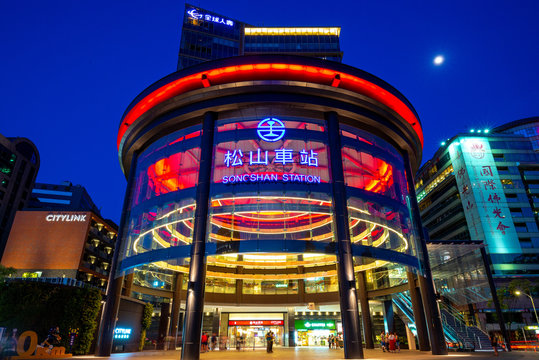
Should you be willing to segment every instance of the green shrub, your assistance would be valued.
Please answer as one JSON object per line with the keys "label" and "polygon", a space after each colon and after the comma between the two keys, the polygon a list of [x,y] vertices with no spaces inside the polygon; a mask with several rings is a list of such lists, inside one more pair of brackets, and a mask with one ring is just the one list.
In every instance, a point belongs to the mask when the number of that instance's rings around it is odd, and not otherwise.
{"label": "green shrub", "polygon": [[19,333],[28,330],[35,331],[38,335],[38,341],[41,342],[46,338],[49,328],[59,325],[61,338],[60,345],[69,350],[69,328],[79,328],[77,337],[71,350],[73,354],[80,355],[87,354],[92,343],[97,325],[97,318],[101,304],[101,292],[96,289],[70,287],[44,283],[30,282],[6,282],[0,284],[0,326],[10,328],[17,328]]}
{"label": "green shrub", "polygon": [[153,311],[153,305],[150,303],[146,303],[143,311],[143,315],[141,321],[141,337],[139,347],[139,351],[143,350],[145,344],[146,332],[149,328],[151,324],[152,317]]}

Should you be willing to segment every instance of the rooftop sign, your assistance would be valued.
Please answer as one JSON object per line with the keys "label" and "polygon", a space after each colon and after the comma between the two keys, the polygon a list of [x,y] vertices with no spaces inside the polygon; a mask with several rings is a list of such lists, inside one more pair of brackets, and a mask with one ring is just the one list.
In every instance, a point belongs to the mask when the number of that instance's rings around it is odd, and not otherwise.
{"label": "rooftop sign", "polygon": [[249,28],[245,27],[245,36],[270,35],[278,35],[282,36],[291,35],[328,35],[339,36],[341,28],[339,27],[269,27],[253,27]]}
{"label": "rooftop sign", "polygon": [[187,11],[187,13],[191,19],[200,20],[216,23],[223,24],[229,26],[234,26],[234,21],[217,16],[216,16],[209,14],[204,14],[200,13],[195,9],[191,9]]}
{"label": "rooftop sign", "polygon": [[[282,182],[321,183],[321,177],[308,174],[299,174],[294,171],[297,165],[304,167],[318,167],[318,153],[312,149],[309,150],[304,148],[296,151],[286,146],[283,138],[286,132],[285,124],[279,119],[272,117],[266,117],[258,123],[256,132],[261,141],[273,143],[283,139],[283,145],[277,149],[271,150],[263,150],[259,147],[254,151],[249,151],[247,157],[247,151],[240,148],[236,149],[229,149],[224,155],[224,165],[228,168],[233,168],[258,167],[256,171],[239,174],[222,176],[221,181],[224,184],[244,183],[263,182],[267,181],[272,182]],[[268,165],[274,166],[279,164],[285,166],[290,166],[291,172],[277,171]]]}

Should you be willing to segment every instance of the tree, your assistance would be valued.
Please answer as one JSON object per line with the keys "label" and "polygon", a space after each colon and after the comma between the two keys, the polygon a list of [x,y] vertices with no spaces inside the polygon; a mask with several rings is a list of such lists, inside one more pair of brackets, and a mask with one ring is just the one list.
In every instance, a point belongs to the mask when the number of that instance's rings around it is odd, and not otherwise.
{"label": "tree", "polygon": [[10,276],[16,273],[16,269],[12,267],[6,267],[0,264],[0,282],[4,280],[5,278]]}
{"label": "tree", "polygon": [[[499,300],[501,309],[504,310],[509,310],[514,309],[517,301],[517,296],[514,291],[520,290],[528,294],[532,294],[538,290],[537,284],[525,279],[515,279],[510,282],[504,286],[497,287],[497,296]],[[508,330],[511,330],[511,325],[514,317],[510,314],[506,312],[504,319],[508,327]],[[489,306],[492,306],[492,301],[489,301]]]}
{"label": "tree", "polygon": [[538,287],[539,287],[537,283],[533,283],[530,281],[526,279],[515,279],[510,282],[507,287],[510,292],[514,295],[517,290],[524,292],[530,295],[532,295],[536,292],[538,291]]}
{"label": "tree", "polygon": [[141,337],[139,347],[139,351],[143,350],[146,338],[146,333],[149,328],[150,328],[151,324],[152,317],[153,311],[153,305],[150,303],[146,303],[144,308],[143,311],[143,315],[141,321]]}

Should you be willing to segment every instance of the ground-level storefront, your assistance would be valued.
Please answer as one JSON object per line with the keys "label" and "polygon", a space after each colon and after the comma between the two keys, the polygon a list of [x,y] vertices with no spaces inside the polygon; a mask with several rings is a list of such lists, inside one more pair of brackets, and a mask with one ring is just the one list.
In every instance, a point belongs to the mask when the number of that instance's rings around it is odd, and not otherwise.
{"label": "ground-level storefront", "polygon": [[236,348],[239,346],[249,348],[266,347],[265,335],[270,331],[274,333],[274,344],[276,346],[285,346],[285,322],[283,313],[233,313],[229,315],[227,336],[230,346]]}

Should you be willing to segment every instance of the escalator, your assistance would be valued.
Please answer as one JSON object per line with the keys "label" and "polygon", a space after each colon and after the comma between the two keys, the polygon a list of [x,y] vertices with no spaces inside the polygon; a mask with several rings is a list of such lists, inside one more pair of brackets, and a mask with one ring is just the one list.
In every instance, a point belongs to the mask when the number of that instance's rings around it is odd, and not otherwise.
{"label": "escalator", "polygon": [[[454,308],[449,305],[441,305],[441,311],[442,323],[444,331],[444,335],[447,343],[454,344],[460,349],[468,351],[493,351],[488,335],[477,327],[473,326],[467,326],[461,314]],[[408,291],[393,294],[392,299],[397,309],[397,313],[405,323],[407,323],[412,332],[417,336],[415,329],[415,322],[413,313],[411,300]]]}

